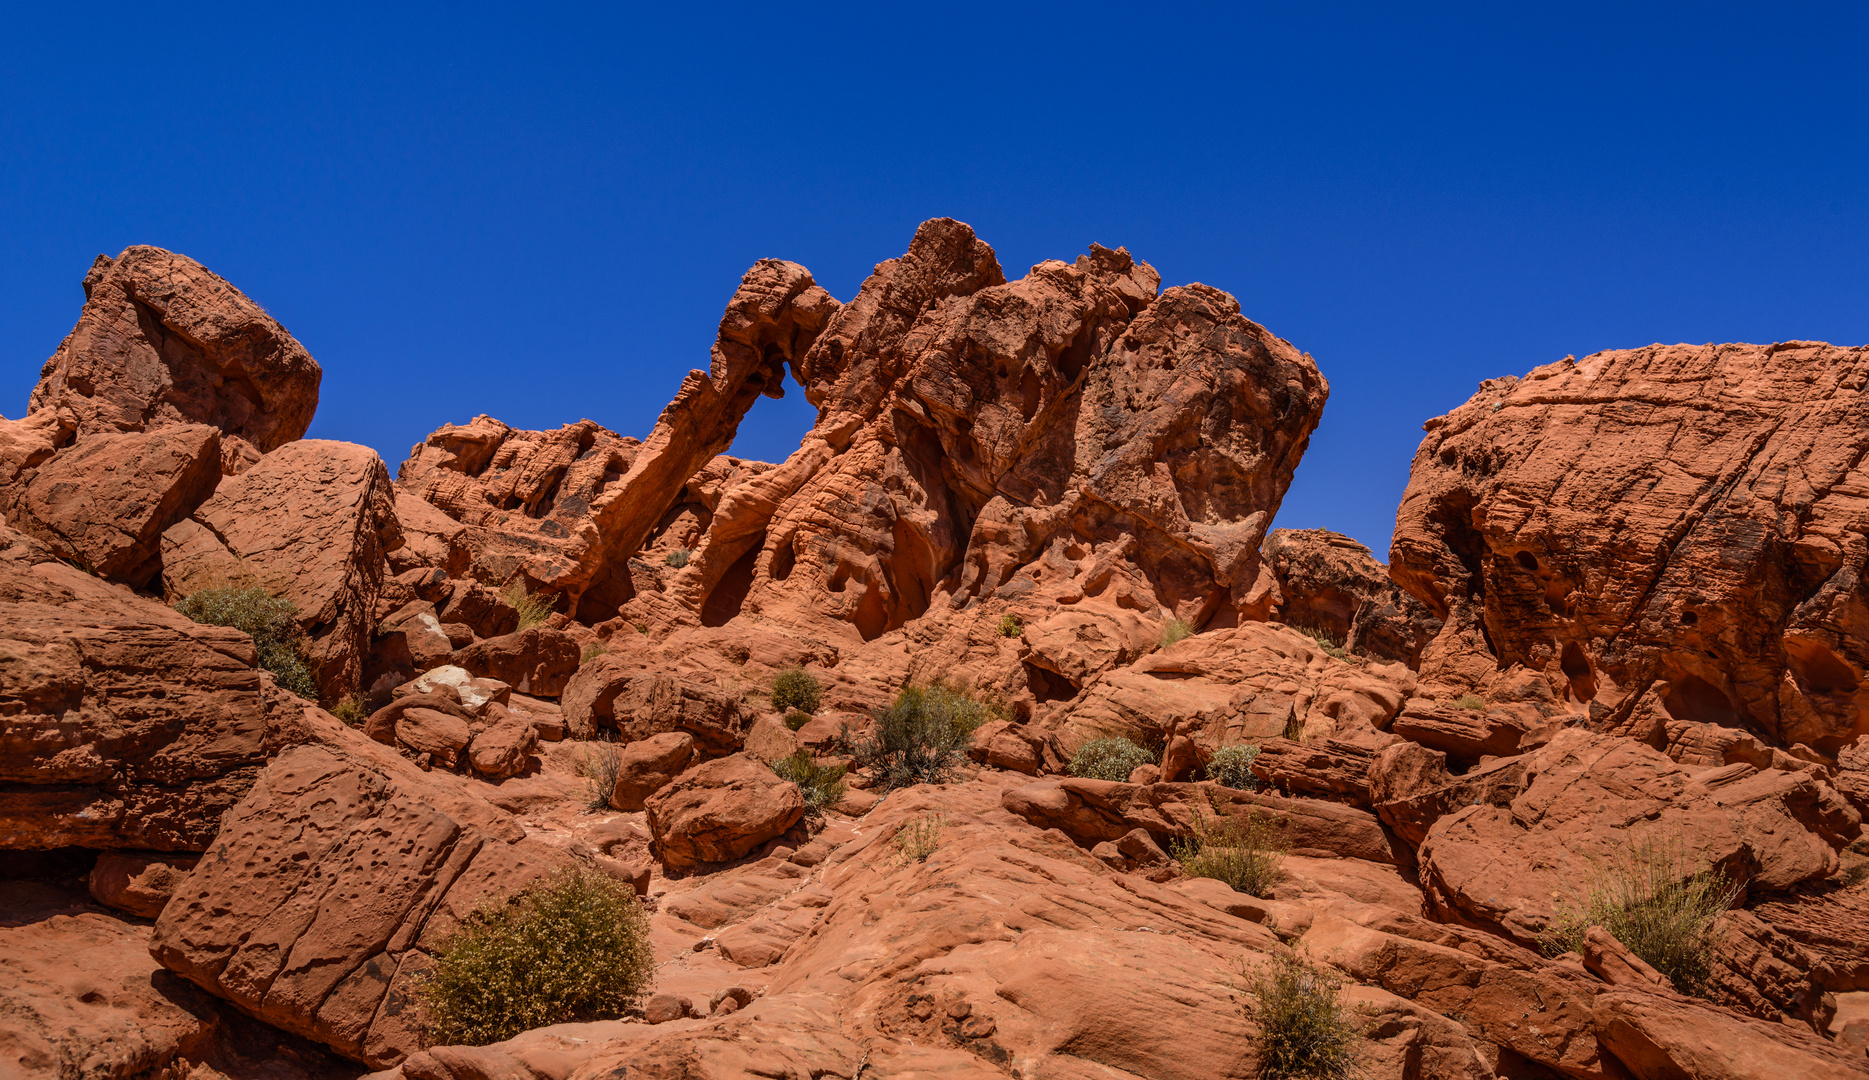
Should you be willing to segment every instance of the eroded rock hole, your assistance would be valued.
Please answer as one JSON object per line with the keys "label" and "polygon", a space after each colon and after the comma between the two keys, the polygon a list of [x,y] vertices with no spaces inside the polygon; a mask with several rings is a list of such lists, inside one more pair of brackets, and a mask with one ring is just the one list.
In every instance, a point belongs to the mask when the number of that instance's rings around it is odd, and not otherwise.
{"label": "eroded rock hole", "polygon": [[1592,701],[1597,693],[1597,685],[1592,666],[1582,648],[1576,642],[1566,642],[1561,654],[1560,666],[1568,680],[1570,694],[1582,703]]}
{"label": "eroded rock hole", "polygon": [[1743,727],[1739,713],[1725,693],[1700,676],[1688,674],[1674,681],[1672,687],[1662,702],[1665,710],[1676,720],[1730,727]]}
{"label": "eroded rock hole", "polygon": [[739,614],[752,585],[758,557],[765,541],[762,533],[748,550],[733,563],[709,593],[702,606],[701,619],[705,627],[716,627],[724,625]]}
{"label": "eroded rock hole", "polygon": [[1038,702],[1063,701],[1073,700],[1079,693],[1079,687],[1064,676],[1026,660],[1023,664],[1028,687]]}
{"label": "eroded rock hole", "polygon": [[1788,661],[1797,679],[1809,694],[1852,693],[1858,688],[1859,681],[1856,673],[1850,665],[1821,642],[1812,639],[1787,637],[1784,641]]}

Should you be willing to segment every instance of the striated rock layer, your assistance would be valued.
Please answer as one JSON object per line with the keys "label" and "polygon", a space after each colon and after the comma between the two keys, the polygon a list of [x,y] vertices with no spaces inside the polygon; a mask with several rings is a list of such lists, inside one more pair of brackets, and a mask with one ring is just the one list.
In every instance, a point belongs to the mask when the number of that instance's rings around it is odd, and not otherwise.
{"label": "striated rock layer", "polygon": [[1655,744],[1733,741],[1702,729],[1735,729],[1832,753],[1869,730],[1862,674],[1869,663],[1869,599],[1862,580],[1869,526],[1869,398],[1869,349],[1789,341],[1775,345],[1659,346],[1602,353],[1539,367],[1524,378],[1491,379],[1460,409],[1429,421],[1398,516],[1390,566],[1394,579],[1448,623],[1424,654],[1423,673],[1479,687],[1498,669],[1518,664],[1541,674],[1574,711]]}

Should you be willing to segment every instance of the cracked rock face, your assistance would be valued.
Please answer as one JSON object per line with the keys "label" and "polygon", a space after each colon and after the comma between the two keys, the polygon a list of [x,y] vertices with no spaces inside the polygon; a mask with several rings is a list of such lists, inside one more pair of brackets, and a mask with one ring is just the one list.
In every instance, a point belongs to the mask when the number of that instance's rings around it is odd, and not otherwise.
{"label": "cracked rock face", "polygon": [[1497,669],[1517,664],[1539,672],[1593,722],[1662,745],[1705,727],[1742,729],[1832,752],[1869,730],[1861,674],[1869,663],[1869,601],[1862,583],[1869,525],[1869,400],[1869,349],[1787,341],[1776,345],[1661,346],[1599,353],[1538,368],[1525,377],[1490,380],[1459,410],[1429,421],[1399,512],[1391,559],[1391,575],[1447,624],[1423,655],[1423,674],[1481,687]]}

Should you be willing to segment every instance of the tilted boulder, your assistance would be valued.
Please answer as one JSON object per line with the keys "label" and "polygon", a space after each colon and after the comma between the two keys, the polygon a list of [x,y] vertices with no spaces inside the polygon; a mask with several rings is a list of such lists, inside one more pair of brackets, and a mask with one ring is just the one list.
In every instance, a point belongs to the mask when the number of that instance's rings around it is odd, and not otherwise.
{"label": "tilted boulder", "polygon": [[1439,632],[1441,624],[1422,603],[1399,588],[1366,546],[1347,536],[1324,529],[1290,530],[1272,530],[1262,547],[1264,557],[1279,585],[1279,599],[1276,617],[1290,625],[1323,632],[1349,652],[1416,665],[1423,646]]}
{"label": "tilted boulder", "polygon": [[684,731],[693,737],[702,756],[721,757],[744,747],[751,720],[738,692],[714,684],[704,676],[689,677],[667,673],[668,659],[653,653],[611,652],[580,665],[560,696],[567,727],[575,737],[590,738],[600,731],[615,731],[623,742],[633,742],[667,732]]}
{"label": "tilted boulder", "polygon": [[201,424],[175,424],[151,432],[98,433],[64,449],[32,471],[18,486],[8,486],[5,510],[9,523],[47,544],[56,554],[86,567],[103,578],[143,588],[161,569],[160,535],[210,497],[221,478],[221,432]]}
{"label": "tilted boulder", "polygon": [[213,848],[175,892],[156,924],[150,951],[163,966],[276,1027],[323,1043],[344,1056],[378,1067],[392,1065],[423,1045],[411,993],[437,947],[484,900],[510,895],[571,862],[561,848],[526,838],[524,827],[480,797],[471,781],[427,771],[324,716],[317,744],[296,747],[280,755],[222,824]]}
{"label": "tilted boulder", "polygon": [[672,782],[694,762],[695,740],[686,732],[666,732],[628,744],[619,751],[619,765],[609,802],[613,808],[626,811],[640,811],[649,797]]}
{"label": "tilted boulder", "polygon": [[386,468],[374,452],[359,445],[321,440],[297,440],[270,453],[246,471],[225,480],[192,517],[169,528],[162,537],[163,580],[169,592],[181,597],[209,587],[256,586],[296,604],[300,625],[307,631],[320,689],[333,699],[357,693],[375,624],[375,606],[387,574],[386,554],[403,542]]}
{"label": "tilted boulder", "polygon": [[153,430],[176,424],[205,424],[220,430],[228,473],[237,471],[253,458],[301,437],[313,419],[322,372],[310,355],[280,324],[232,285],[188,257],[147,246],[132,246],[114,260],[100,255],[84,280],[86,303],[76,325],[47,363],[30,400],[30,412],[55,416],[60,445],[94,434]]}
{"label": "tilted boulder", "polygon": [[558,696],[579,667],[581,651],[577,642],[564,632],[546,627],[532,627],[503,636],[479,641],[453,653],[453,663],[478,677],[495,679],[508,684],[521,693],[550,697]]}
{"label": "tilted boulder", "polygon": [[1564,359],[1517,378],[1489,379],[1464,406],[1428,422],[1398,514],[1390,573],[1447,624],[1423,653],[1423,673],[1477,687],[1512,664],[1540,673],[1594,724],[1663,745],[1670,720],[1739,728],[1832,753],[1869,729],[1862,673],[1869,668],[1869,595],[1864,591],[1869,499],[1864,496],[1869,404],[1861,393],[1869,349],[1787,341],[1771,345],[1653,346]]}

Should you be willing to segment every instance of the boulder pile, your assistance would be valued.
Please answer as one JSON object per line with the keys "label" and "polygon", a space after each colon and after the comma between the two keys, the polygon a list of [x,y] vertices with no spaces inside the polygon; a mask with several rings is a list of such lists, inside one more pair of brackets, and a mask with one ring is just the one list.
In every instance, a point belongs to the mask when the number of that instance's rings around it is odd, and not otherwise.
{"label": "boulder pile", "polygon": [[[1126,250],[1098,247],[1012,280],[966,224],[935,219],[841,304],[793,262],[757,262],[727,304],[712,352],[640,442],[587,420],[531,432],[483,415],[437,428],[393,473],[372,449],[305,437],[318,403],[319,365],[260,305],[185,256],[140,246],[92,266],[81,311],[19,419],[0,423],[0,1075],[49,1078],[507,1080],[610,1076],[1242,1078],[1259,1075],[1275,1019],[1252,1004],[1256,980],[1282,970],[1337,990],[1361,1075],[1383,1079],[1869,1076],[1869,883],[1864,545],[1867,352],[1821,345],[1654,347],[1575,359],[1484,384],[1471,402],[1426,424],[1388,562],[1329,530],[1268,531],[1328,396],[1318,365],[1208,285],[1172,286]],[[641,907],[652,982],[626,1010],[468,1046],[439,1041],[432,995],[456,948],[552,883],[592,875]],[[1685,967],[1633,931],[1607,889],[1631,880],[1707,898]],[[749,408],[789,387],[818,409],[796,453],[776,464],[726,455]]]}

